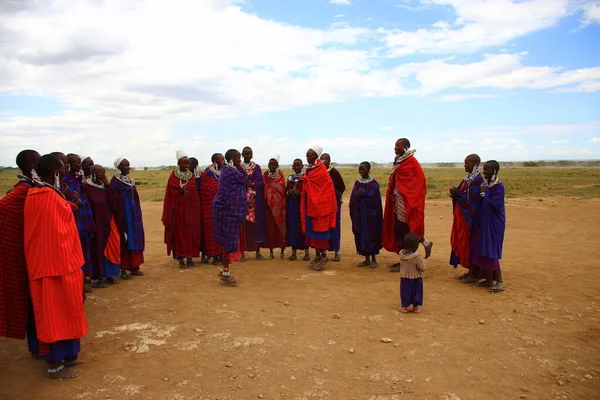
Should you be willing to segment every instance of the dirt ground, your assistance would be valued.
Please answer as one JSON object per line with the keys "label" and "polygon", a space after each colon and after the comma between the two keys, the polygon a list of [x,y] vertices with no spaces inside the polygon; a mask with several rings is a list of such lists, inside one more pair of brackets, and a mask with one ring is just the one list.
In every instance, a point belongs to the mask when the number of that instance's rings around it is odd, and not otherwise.
{"label": "dirt ground", "polygon": [[[50,399],[151,399],[155,400],[212,399],[359,399],[371,400],[416,399],[600,399],[600,245],[600,200],[550,199],[508,199],[508,223],[503,266],[506,292],[492,295],[484,289],[462,284],[456,279],[462,271],[448,267],[451,212],[449,201],[428,201],[426,228],[428,238],[435,242],[433,256],[428,260],[423,313],[401,315],[398,311],[398,276],[386,270],[396,257],[385,252],[379,259],[383,267],[376,270],[357,268],[348,216],[344,210],[342,262],[329,264],[325,273],[310,272],[305,261],[250,261],[232,266],[239,287],[225,287],[217,282],[217,267],[199,264],[193,269],[182,271],[165,255],[160,221],[161,203],[143,203],[147,236],[145,276],[94,292],[85,303],[91,332],[82,340],[83,376],[73,381],[50,381],[44,377],[44,362],[30,359],[24,341],[0,340],[0,400]],[[383,343],[382,338],[392,338],[392,343]]]}

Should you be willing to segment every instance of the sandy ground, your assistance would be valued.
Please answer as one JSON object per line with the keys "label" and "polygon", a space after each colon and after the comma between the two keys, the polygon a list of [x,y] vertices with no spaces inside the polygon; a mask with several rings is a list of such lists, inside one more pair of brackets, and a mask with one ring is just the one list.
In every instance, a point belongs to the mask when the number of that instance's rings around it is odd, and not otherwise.
{"label": "sandy ground", "polygon": [[[508,201],[508,226],[503,264],[506,292],[492,295],[484,289],[460,284],[456,278],[462,271],[448,267],[451,209],[448,201],[430,201],[427,206],[427,233],[435,243],[433,256],[428,260],[423,314],[398,314],[398,276],[383,269],[371,270],[354,267],[360,259],[355,255],[348,217],[344,210],[342,263],[330,263],[324,273],[309,271],[304,261],[251,261],[234,265],[232,271],[241,283],[235,289],[217,283],[217,267],[202,265],[182,272],[165,254],[160,223],[161,203],[144,203],[147,238],[146,276],[92,293],[85,304],[91,330],[82,342],[85,375],[73,381],[50,381],[44,377],[44,362],[31,360],[22,341],[0,340],[0,400],[41,399],[349,399],[382,400],[405,399],[600,399],[600,245],[600,200],[546,199],[512,199]],[[379,258],[383,267],[393,262],[396,256],[385,253]],[[392,343],[383,343],[382,338],[392,338]]]}

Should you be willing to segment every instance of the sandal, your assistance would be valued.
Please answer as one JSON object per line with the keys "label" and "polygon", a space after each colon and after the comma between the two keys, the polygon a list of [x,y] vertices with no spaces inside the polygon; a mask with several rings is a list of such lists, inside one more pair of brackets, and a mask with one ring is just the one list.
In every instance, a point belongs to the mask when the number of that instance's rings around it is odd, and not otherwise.
{"label": "sandal", "polygon": [[369,262],[368,263],[365,259],[365,261],[363,261],[357,264],[357,267],[368,267],[372,264]]}
{"label": "sandal", "polygon": [[399,310],[402,313],[408,313],[408,309],[405,307],[400,307]]}
{"label": "sandal", "polygon": [[413,308],[413,312],[416,313],[420,313],[422,311],[421,307],[417,306],[414,306]]}
{"label": "sandal", "polygon": [[423,247],[425,247],[425,259],[429,258],[431,255],[433,244],[434,243],[430,241],[428,245]]}
{"label": "sandal", "polygon": [[131,278],[126,272],[122,272],[120,276],[121,279],[124,280],[131,280]]}
{"label": "sandal", "polygon": [[108,288],[109,286],[107,283],[102,280],[101,281],[93,282],[92,281],[91,288],[97,288],[95,289],[104,288]]}
{"label": "sandal", "polygon": [[309,254],[305,254],[302,260],[305,261],[310,261],[310,256]]}
{"label": "sandal", "polygon": [[395,273],[393,272],[400,272],[400,263],[395,263],[390,267],[389,272]]}
{"label": "sandal", "polygon": [[208,257],[204,256],[202,256],[201,261],[202,264],[208,264],[209,262]]}
{"label": "sandal", "polygon": [[492,282],[485,280],[477,284],[477,287],[486,288],[490,288],[494,286]]}
{"label": "sandal", "polygon": [[314,269],[320,262],[320,258],[316,257],[313,259],[312,259],[309,265],[309,269]]}
{"label": "sandal", "polygon": [[334,258],[331,260],[335,262],[339,262],[341,261],[341,257],[340,254],[335,254]]}
{"label": "sandal", "polygon": [[460,283],[467,284],[471,284],[479,282],[479,280],[474,278],[467,277],[467,278],[461,280]]}
{"label": "sandal", "polygon": [[297,256],[296,254],[292,254],[289,258],[288,256],[288,260],[291,261],[297,260]]}
{"label": "sandal", "polygon": [[318,264],[313,268],[316,271],[322,271],[325,269],[325,265],[328,263],[329,259],[327,258],[322,258]]}
{"label": "sandal", "polygon": [[463,280],[469,277],[469,273],[467,272],[457,278],[459,280]]}
{"label": "sandal", "polygon": [[73,379],[81,375],[84,372],[80,370],[67,370],[63,364],[57,368],[53,369],[48,369],[46,376],[50,379],[63,380]]}
{"label": "sandal", "polygon": [[497,293],[502,292],[504,291],[503,284],[502,282],[497,282],[497,283],[489,288],[489,292],[492,293]]}
{"label": "sandal", "polygon": [[237,281],[233,276],[229,275],[225,276],[221,274],[220,279],[221,282],[225,284],[232,285],[236,285],[237,283]]}
{"label": "sandal", "polygon": [[256,255],[255,259],[258,260],[265,260],[265,257],[261,254],[260,253]]}
{"label": "sandal", "polygon": [[139,269],[137,270],[130,271],[130,275],[135,276],[141,276],[145,275],[145,273],[141,271]]}
{"label": "sandal", "polygon": [[368,267],[371,269],[375,269],[379,267],[379,265],[377,261],[373,261],[375,262],[371,262],[371,263]]}

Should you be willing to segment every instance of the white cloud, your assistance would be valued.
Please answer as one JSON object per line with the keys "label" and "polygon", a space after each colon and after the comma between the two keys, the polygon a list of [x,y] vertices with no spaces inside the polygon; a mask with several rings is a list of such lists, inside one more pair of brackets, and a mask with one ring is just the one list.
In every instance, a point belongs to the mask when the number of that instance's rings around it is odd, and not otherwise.
{"label": "white cloud", "polygon": [[588,142],[593,143],[600,143],[600,137],[595,137],[593,138]]}
{"label": "white cloud", "polygon": [[[35,142],[40,152],[60,149],[95,154],[104,162],[111,162],[115,152],[135,153],[137,165],[172,163],[169,152],[190,144],[172,131],[176,123],[208,123],[217,119],[228,120],[314,104],[370,97],[426,96],[449,90],[452,94],[440,97],[443,102],[500,95],[498,91],[524,88],[535,89],[600,91],[600,67],[568,70],[550,66],[524,66],[525,54],[488,54],[478,61],[460,62],[450,58],[400,64],[394,68],[382,64],[379,45],[372,40],[396,34],[347,25],[328,29],[313,29],[265,19],[245,11],[229,0],[126,0],[79,0],[11,2],[12,11],[0,4],[0,93],[38,95],[61,101],[70,109],[48,117],[27,117],[4,112],[0,113],[0,164],[13,163],[15,153]],[[480,0],[434,0],[434,4],[454,6],[459,11],[457,20],[438,24],[430,31],[442,35],[418,48],[428,52],[462,51],[441,36],[475,25],[490,24],[503,31],[516,20],[514,36],[523,34],[531,19],[518,3],[507,8],[511,14],[502,18],[482,9]],[[540,9],[539,19],[549,25],[562,11],[558,0],[549,0]],[[204,143],[207,151],[219,150],[205,124],[192,133],[195,143]],[[463,31],[465,41],[486,41],[489,30],[478,36],[476,29],[472,37]],[[494,95],[472,94],[471,89],[494,89]],[[223,135],[221,143],[236,143],[233,135]],[[272,153],[271,143],[264,141],[262,150]],[[391,152],[387,143],[378,149],[384,154]],[[489,0],[492,9],[505,1]],[[391,43],[393,53],[399,45]]]}
{"label": "white cloud", "polygon": [[331,5],[332,4],[339,5],[350,5],[353,4],[349,1],[351,0],[330,0]]}
{"label": "white cloud", "polygon": [[552,144],[556,145],[561,144],[567,144],[571,141],[567,139],[562,139],[560,140],[553,140],[549,143]]}
{"label": "white cloud", "polygon": [[582,26],[584,27],[594,23],[600,24],[600,4],[597,0],[595,1],[590,1],[586,2],[583,6],[583,15]]}
{"label": "white cloud", "polygon": [[456,102],[464,100],[473,99],[480,99],[495,98],[500,97],[500,95],[490,94],[454,94],[452,95],[444,95],[439,98],[440,101],[445,102]]}

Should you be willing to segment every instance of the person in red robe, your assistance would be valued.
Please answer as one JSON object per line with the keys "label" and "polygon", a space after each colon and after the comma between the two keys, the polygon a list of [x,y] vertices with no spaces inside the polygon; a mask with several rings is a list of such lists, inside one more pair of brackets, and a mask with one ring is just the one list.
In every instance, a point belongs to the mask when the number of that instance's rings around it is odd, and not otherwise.
{"label": "person in red robe", "polygon": [[284,175],[279,168],[279,154],[269,160],[268,169],[263,175],[265,203],[265,210],[267,233],[267,239],[262,246],[270,250],[270,259],[274,259],[274,248],[281,248],[280,258],[284,260],[284,255],[286,244],[286,195],[285,191],[286,185],[286,180]]}
{"label": "person in red robe", "polygon": [[328,262],[327,251],[330,239],[335,233],[337,214],[337,204],[335,190],[333,183],[325,165],[318,159],[323,149],[319,146],[314,146],[305,153],[308,164],[304,177],[302,178],[303,184],[301,198],[301,217],[302,229],[306,236],[306,246],[316,248],[317,256],[310,262],[310,269],[317,271],[322,271]]}
{"label": "person in red robe", "polygon": [[212,165],[208,166],[201,175],[199,192],[200,194],[201,220],[202,253],[203,257],[207,257],[207,263],[209,257],[213,257],[213,265],[217,265],[221,264],[220,257],[222,250],[221,246],[217,243],[214,232],[213,209],[213,205],[214,199],[217,193],[221,168],[225,160],[223,155],[219,153],[214,153],[211,158]]}
{"label": "person in red robe", "polygon": [[[415,150],[410,150],[410,143],[408,139],[402,138],[397,140],[395,146],[396,158],[394,164],[394,170],[390,177],[387,190],[382,237],[382,245],[388,251],[397,253],[404,248],[404,236],[408,233],[415,233],[425,248],[425,259],[430,256],[433,243],[424,238],[425,227],[424,220],[425,201],[427,192],[426,179],[422,168],[414,156]],[[399,272],[399,263],[392,265],[391,272]]]}
{"label": "person in red robe", "polygon": [[[200,201],[194,175],[190,169],[190,162],[184,151],[177,151],[178,168],[171,173],[167,184],[163,207],[162,222],[165,228],[164,241],[167,247],[167,255],[173,253],[173,257],[179,261],[180,268],[185,269],[193,265],[193,257],[199,257],[201,244]],[[183,261],[187,258],[187,266]]]}
{"label": "person in red robe", "polygon": [[[24,248],[24,210],[26,198],[30,189],[35,186],[37,177],[35,166],[40,157],[39,153],[33,150],[24,150],[17,155],[16,164],[22,172],[17,183],[11,192],[0,200],[0,337],[12,338],[21,340],[25,339],[27,328],[27,319],[29,296],[29,287]],[[37,350],[30,349],[33,355],[37,355]]]}
{"label": "person in red robe", "polygon": [[61,190],[65,169],[63,163],[55,156],[49,154],[41,157],[35,168],[40,176],[40,187],[30,189],[25,202],[24,215],[24,234],[25,254],[36,336],[39,343],[39,355],[44,356],[48,364],[47,377],[54,379],[67,379],[79,376],[82,372],[73,367],[79,364],[77,360],[80,349],[80,338],[88,332],[88,328],[83,303],[84,299],[83,274],[81,268],[84,262],[79,235],[72,210],[75,205],[65,200]]}

